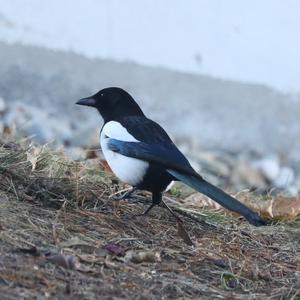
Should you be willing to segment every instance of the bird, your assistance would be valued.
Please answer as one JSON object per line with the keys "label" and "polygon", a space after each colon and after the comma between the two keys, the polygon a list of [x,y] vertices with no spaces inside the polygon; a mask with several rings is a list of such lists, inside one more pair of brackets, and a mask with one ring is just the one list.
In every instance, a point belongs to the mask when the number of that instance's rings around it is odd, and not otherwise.
{"label": "bird", "polygon": [[162,201],[162,195],[174,181],[180,181],[215,201],[227,209],[240,214],[251,224],[255,226],[259,226],[266,225],[266,222],[255,212],[239,201],[207,181],[199,174],[194,169],[188,160],[184,155],[177,147],[164,129],[157,123],[146,116],[138,104],[130,94],[120,87],[106,87],[93,95],[79,100],[75,104],[96,108],[102,117],[104,122],[100,132],[100,143],[103,154],[108,164],[115,175],[123,182],[132,186],[131,190],[125,193],[118,200],[124,199],[130,197],[135,190],[145,190],[151,192],[152,196],[152,202],[142,215],[147,215],[152,208],[163,202],[172,214],[176,216],[172,210]]}

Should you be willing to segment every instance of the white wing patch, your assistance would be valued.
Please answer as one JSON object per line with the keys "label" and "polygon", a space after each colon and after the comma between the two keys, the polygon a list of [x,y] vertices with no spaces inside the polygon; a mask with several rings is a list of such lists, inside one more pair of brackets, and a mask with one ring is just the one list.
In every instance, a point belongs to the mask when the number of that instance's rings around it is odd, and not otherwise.
{"label": "white wing patch", "polygon": [[115,121],[110,121],[104,125],[100,137],[100,142],[101,146],[104,156],[115,175],[122,181],[134,186],[138,185],[142,180],[147,170],[149,163],[141,160],[124,156],[120,154],[114,152],[108,149],[107,144],[109,138],[113,138],[121,141],[134,142],[138,142],[121,124]]}
{"label": "white wing patch", "polygon": [[128,133],[127,129],[124,127],[118,122],[114,121],[111,121],[107,123],[103,127],[101,135],[103,133],[110,138],[111,138],[122,141],[131,142],[139,142],[139,141],[135,139],[132,135]]}

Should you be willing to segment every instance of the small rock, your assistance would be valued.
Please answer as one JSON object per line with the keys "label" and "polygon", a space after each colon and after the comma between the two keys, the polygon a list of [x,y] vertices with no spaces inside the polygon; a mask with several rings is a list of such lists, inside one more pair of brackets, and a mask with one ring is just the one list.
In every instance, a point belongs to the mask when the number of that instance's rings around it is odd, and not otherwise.
{"label": "small rock", "polygon": [[280,170],[280,162],[278,157],[276,156],[270,156],[268,157],[267,157],[255,162],[253,165],[256,169],[260,171],[268,180],[272,182],[279,176]]}
{"label": "small rock", "polygon": [[52,113],[46,109],[44,109],[19,102],[15,102],[10,108],[7,112],[4,117],[4,125],[8,128],[12,128],[16,127],[21,133],[31,137],[35,141],[40,144],[44,144],[50,142],[56,144],[70,144],[73,136],[71,126],[68,120],[64,119],[58,120],[55,114]]}
{"label": "small rock", "polygon": [[300,187],[296,185],[292,185],[288,187],[287,186],[286,190],[290,196],[294,196],[295,197],[300,194]]}
{"label": "small rock", "polygon": [[160,253],[159,252],[147,251],[141,251],[137,252],[131,250],[127,252],[124,259],[126,260],[124,261],[130,261],[137,264],[145,262],[146,263],[152,263],[161,261]]}
{"label": "small rock", "polygon": [[87,151],[79,147],[70,147],[68,148],[64,148],[64,152],[67,158],[68,158],[72,160],[78,161],[85,160],[87,156]]}
{"label": "small rock", "polygon": [[[203,151],[193,152],[191,155],[195,161],[199,162],[198,164],[202,167],[200,169],[198,165],[198,171],[199,170],[203,169],[207,172],[214,174],[218,176],[228,176],[230,172],[230,166],[225,162],[220,160],[214,153]],[[197,162],[193,165],[192,163],[192,166],[197,165]],[[185,153],[189,153],[188,149]]]}
{"label": "small rock", "polygon": [[274,181],[274,185],[279,188],[287,188],[292,185],[295,180],[295,176],[294,172],[291,168],[287,167],[282,167],[278,175],[275,179]]}
{"label": "small rock", "polygon": [[195,193],[184,199],[184,201],[185,205],[189,205],[199,207],[199,208],[206,207],[210,207],[216,209],[220,209],[222,208],[219,204],[208,197],[200,193]]}
{"label": "small rock", "polygon": [[120,256],[124,256],[126,252],[128,249],[128,247],[123,245],[114,243],[109,243],[111,244],[107,244],[104,248],[106,250],[111,254],[112,254]]}
{"label": "small rock", "polygon": [[225,177],[229,176],[230,172],[230,167],[224,163],[220,161],[215,160],[210,167],[212,172],[218,176],[222,176]]}
{"label": "small rock", "polygon": [[266,187],[266,182],[264,177],[262,173],[257,169],[253,167],[245,162],[241,162],[233,169],[231,180],[233,184],[238,185],[245,184],[249,187],[264,188]]}
{"label": "small rock", "polygon": [[47,260],[51,262],[56,265],[63,267],[63,268],[75,270],[78,269],[79,265],[78,259],[74,256],[70,255],[58,254],[54,255],[52,255],[46,256]]}

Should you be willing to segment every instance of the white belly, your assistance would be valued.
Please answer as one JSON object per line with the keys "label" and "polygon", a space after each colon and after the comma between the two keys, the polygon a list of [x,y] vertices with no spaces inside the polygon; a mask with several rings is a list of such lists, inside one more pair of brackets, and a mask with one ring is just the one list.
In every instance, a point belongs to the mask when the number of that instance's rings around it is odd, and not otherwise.
{"label": "white belly", "polygon": [[123,141],[138,142],[134,137],[130,135],[124,127],[119,123],[114,121],[110,121],[104,125],[101,133],[100,140],[101,147],[105,158],[110,167],[114,173],[120,180],[133,186],[138,185],[142,180],[147,170],[149,163],[141,160],[124,156],[118,153],[116,153],[108,149],[107,144],[109,138],[117,139]]}

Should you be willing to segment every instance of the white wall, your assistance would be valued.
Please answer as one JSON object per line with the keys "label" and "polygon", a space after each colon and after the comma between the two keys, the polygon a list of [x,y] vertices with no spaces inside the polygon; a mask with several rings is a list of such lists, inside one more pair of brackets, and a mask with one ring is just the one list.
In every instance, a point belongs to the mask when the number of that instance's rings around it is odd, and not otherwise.
{"label": "white wall", "polygon": [[292,0],[162,0],[55,0],[48,1],[34,0],[0,0],[0,40],[8,42],[20,42],[52,48],[72,50],[93,57],[104,57],[119,60],[129,60],[148,65],[160,65],[179,70],[202,73],[224,78],[262,83],[290,92],[300,92],[300,1]]}

